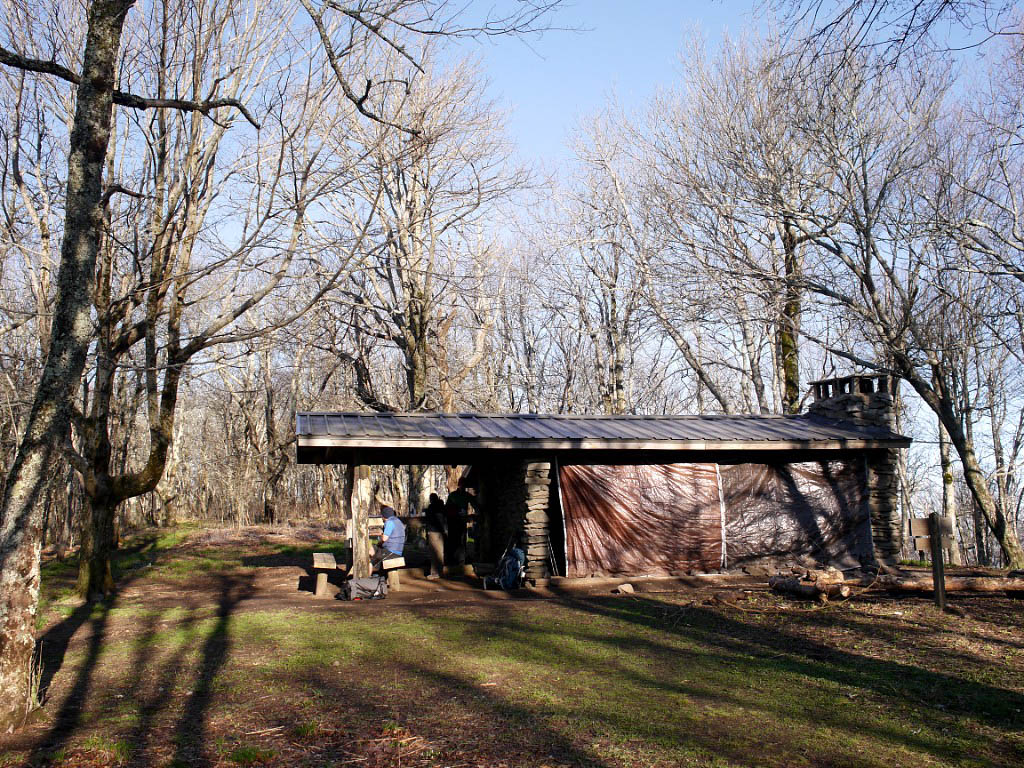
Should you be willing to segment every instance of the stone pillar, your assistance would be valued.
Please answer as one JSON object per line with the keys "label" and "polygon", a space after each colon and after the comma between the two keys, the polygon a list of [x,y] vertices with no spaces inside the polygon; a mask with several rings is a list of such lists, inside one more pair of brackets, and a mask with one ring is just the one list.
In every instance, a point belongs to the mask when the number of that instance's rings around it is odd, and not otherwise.
{"label": "stone pillar", "polygon": [[526,574],[528,578],[547,578],[551,576],[551,557],[549,504],[552,466],[550,462],[529,462],[524,465],[525,505],[523,521],[523,535],[526,557]]}
{"label": "stone pillar", "polygon": [[511,539],[518,540],[526,555],[527,578],[546,578],[551,576],[549,549],[551,519],[549,513],[552,478],[552,463],[543,461],[510,461],[480,467],[479,481],[482,492],[482,513],[487,519],[488,540],[485,544],[485,554],[490,559],[497,560]]}
{"label": "stone pillar", "polygon": [[[894,396],[898,381],[883,375],[869,376],[853,376],[813,382],[814,401],[807,410],[809,414],[833,421],[861,426],[883,427],[895,431]],[[898,471],[899,449],[881,449],[866,452],[866,501],[870,518],[875,557],[881,563],[894,565],[898,562],[902,545],[902,534],[899,509],[899,478]]]}

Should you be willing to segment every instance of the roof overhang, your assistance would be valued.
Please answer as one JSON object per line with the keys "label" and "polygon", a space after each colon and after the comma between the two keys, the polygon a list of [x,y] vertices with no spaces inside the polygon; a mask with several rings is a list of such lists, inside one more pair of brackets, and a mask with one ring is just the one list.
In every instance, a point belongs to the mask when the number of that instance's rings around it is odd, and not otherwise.
{"label": "roof overhang", "polygon": [[[762,460],[804,460],[816,457],[907,447],[911,439],[891,433],[878,436],[864,432],[856,434],[846,427],[835,427],[836,437],[749,439],[626,439],[608,438],[592,439],[501,437],[491,434],[475,436],[402,436],[312,433],[310,414],[297,414],[297,459],[300,464],[462,464],[541,455],[554,457],[565,463],[611,464],[628,463],[669,463],[683,461],[719,461],[723,463]],[[374,414],[359,415],[373,425]]]}

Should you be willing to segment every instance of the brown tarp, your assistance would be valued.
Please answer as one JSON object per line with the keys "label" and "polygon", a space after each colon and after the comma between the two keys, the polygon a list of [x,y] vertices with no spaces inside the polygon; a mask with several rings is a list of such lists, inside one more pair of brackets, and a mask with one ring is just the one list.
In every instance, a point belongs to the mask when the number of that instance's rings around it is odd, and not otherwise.
{"label": "brown tarp", "polygon": [[845,460],[765,465],[761,464],[722,465],[720,469],[726,520],[726,549],[728,565],[735,565],[761,558],[789,558],[802,555],[812,556],[822,562],[836,562],[855,566],[872,553],[870,523],[865,501],[866,476],[862,458]]}
{"label": "brown tarp", "polygon": [[721,510],[715,464],[671,464],[667,465],[561,466],[559,476],[560,488],[566,534],[567,575],[571,577],[623,574],[667,574],[689,570],[707,571],[721,568]]}
{"label": "brown tarp", "polygon": [[687,570],[707,571],[722,567],[722,518],[724,501],[726,562],[729,567],[764,558],[792,559],[805,554],[821,561],[858,564],[872,553],[871,532],[865,501],[866,478],[862,459],[821,462],[721,465],[721,497],[715,464],[688,464],[621,466],[561,466],[559,480],[566,535],[567,575],[578,577],[626,574],[664,575]]}

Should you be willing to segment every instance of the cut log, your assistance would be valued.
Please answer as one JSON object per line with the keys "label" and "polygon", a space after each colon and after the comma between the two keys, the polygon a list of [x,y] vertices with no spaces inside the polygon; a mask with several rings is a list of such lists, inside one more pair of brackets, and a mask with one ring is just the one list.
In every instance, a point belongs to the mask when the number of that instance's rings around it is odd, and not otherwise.
{"label": "cut log", "polygon": [[821,570],[812,569],[808,570],[805,578],[808,580],[818,584],[842,584],[845,580],[844,572],[830,566]]}
{"label": "cut log", "polygon": [[313,553],[313,569],[321,569],[334,570],[338,568],[338,565],[335,556],[331,553]]}
{"label": "cut log", "polygon": [[801,567],[793,567],[790,572],[796,577],[802,580],[814,583],[833,584],[842,583],[845,579],[843,572],[832,566],[828,566],[823,569],[817,569]]}
{"label": "cut log", "polygon": [[780,574],[769,579],[769,586],[773,591],[806,599],[817,600],[824,603],[830,598],[847,598],[851,593],[850,587],[841,583],[827,583],[806,581],[796,577],[784,576]]}

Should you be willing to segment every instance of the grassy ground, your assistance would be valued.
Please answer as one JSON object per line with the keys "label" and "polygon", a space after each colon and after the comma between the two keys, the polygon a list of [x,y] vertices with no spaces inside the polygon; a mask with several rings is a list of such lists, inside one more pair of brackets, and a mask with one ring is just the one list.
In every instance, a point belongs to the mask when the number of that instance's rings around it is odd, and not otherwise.
{"label": "grassy ground", "polygon": [[74,568],[48,567],[43,678],[48,700],[40,720],[15,737],[0,738],[0,764],[102,765],[515,766],[999,766],[1024,765],[1024,638],[1021,604],[998,596],[954,601],[960,615],[939,615],[926,600],[875,597],[817,611],[755,592],[725,602],[712,593],[537,598],[432,600],[430,595],[359,604],[315,600],[294,587],[315,544],[261,539],[200,542],[181,533],[143,538],[122,558],[118,599],[99,606],[79,605],[66,593]]}

